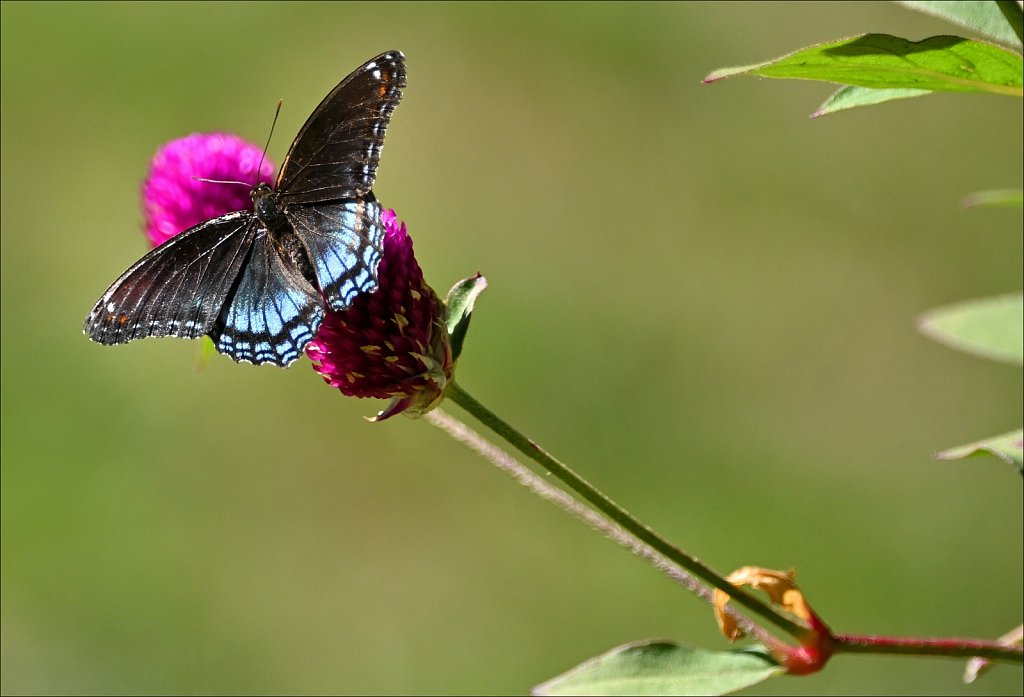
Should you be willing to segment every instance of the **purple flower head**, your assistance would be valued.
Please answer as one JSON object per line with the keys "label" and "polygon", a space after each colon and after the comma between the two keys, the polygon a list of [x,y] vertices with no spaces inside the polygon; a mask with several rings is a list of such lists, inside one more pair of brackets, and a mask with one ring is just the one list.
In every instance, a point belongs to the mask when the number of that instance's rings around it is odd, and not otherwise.
{"label": "purple flower head", "polygon": [[390,398],[392,403],[375,418],[380,421],[401,412],[416,417],[439,404],[454,368],[454,361],[444,318],[444,307],[434,291],[425,283],[404,223],[399,224],[393,209],[381,215],[386,231],[378,274],[379,287],[375,292],[358,296],[348,310],[327,313],[315,340],[307,346],[307,354],[327,383],[349,396]]}
{"label": "purple flower head", "polygon": [[[158,246],[171,237],[204,221],[235,211],[253,209],[249,190],[258,183],[273,181],[274,163],[264,159],[261,167],[262,150],[232,134],[213,133],[209,134],[194,134],[169,142],[158,150],[151,162],[149,175],[142,186],[142,194],[147,234],[153,246]],[[245,182],[249,186],[199,181],[194,178]]]}

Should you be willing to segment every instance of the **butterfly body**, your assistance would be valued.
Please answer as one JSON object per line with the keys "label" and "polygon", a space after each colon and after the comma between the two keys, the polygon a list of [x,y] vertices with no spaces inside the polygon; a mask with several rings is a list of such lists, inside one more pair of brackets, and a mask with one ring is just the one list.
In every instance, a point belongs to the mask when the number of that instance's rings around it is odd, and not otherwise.
{"label": "butterfly body", "polygon": [[261,181],[251,191],[253,210],[230,213],[200,224],[169,239],[129,268],[99,299],[85,320],[84,333],[101,344],[118,344],[141,338],[167,336],[194,338],[209,334],[218,350],[236,361],[286,366],[296,359],[316,334],[326,310],[343,311],[361,294],[375,290],[384,232],[380,206],[371,192],[384,134],[405,83],[404,56],[394,50],[370,60],[343,80],[317,107],[294,140],[273,188]]}
{"label": "butterfly body", "polygon": [[250,196],[253,202],[255,215],[271,232],[281,237],[294,233],[283,211],[277,198],[268,184],[260,182],[251,192]]}

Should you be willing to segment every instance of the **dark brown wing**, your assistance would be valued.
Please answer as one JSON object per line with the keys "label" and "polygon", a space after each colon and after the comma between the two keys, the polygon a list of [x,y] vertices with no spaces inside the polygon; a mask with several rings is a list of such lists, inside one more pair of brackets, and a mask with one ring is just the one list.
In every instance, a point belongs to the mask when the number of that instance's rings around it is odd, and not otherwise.
{"label": "dark brown wing", "polygon": [[403,53],[390,50],[370,60],[345,78],[325,98],[313,112],[294,140],[282,166],[275,188],[283,205],[363,197],[372,189],[387,125],[406,85],[406,73]]}
{"label": "dark brown wing", "polygon": [[92,340],[104,344],[119,344],[147,337],[173,336],[185,338],[196,338],[211,331],[250,251],[257,221],[251,212],[242,211],[210,220],[173,237],[146,255],[118,278],[96,303],[85,320],[84,331]]}

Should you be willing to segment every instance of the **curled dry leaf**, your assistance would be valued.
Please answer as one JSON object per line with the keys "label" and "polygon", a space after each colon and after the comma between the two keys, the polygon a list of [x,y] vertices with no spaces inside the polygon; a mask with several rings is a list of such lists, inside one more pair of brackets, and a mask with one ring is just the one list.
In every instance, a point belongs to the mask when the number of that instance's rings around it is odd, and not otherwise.
{"label": "curled dry leaf", "polygon": [[[735,586],[746,585],[766,593],[772,602],[804,621],[811,619],[812,613],[795,581],[795,570],[785,572],[751,566],[745,566],[731,573],[726,579]],[[722,633],[730,641],[734,641],[744,636],[744,632],[730,615],[725,612],[725,607],[731,597],[724,592],[716,589],[714,593],[714,606],[716,618]]]}

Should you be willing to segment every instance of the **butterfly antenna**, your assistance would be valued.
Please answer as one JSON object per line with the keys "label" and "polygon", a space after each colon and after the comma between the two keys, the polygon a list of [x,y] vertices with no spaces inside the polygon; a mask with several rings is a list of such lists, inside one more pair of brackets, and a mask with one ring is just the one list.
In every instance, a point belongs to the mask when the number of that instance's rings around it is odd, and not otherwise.
{"label": "butterfly antenna", "polygon": [[195,181],[206,182],[206,183],[229,184],[239,185],[247,187],[250,187],[250,184],[241,181],[229,180],[218,180],[200,177],[191,177]]}
{"label": "butterfly antenna", "polygon": [[265,158],[266,153],[268,149],[283,103],[283,98],[279,98],[279,100],[275,112],[271,127],[259,164],[256,171],[258,176]]}

